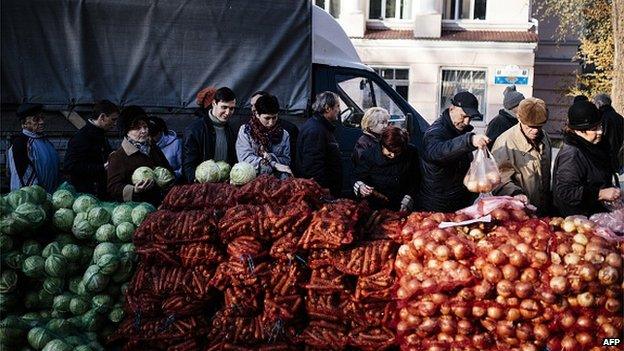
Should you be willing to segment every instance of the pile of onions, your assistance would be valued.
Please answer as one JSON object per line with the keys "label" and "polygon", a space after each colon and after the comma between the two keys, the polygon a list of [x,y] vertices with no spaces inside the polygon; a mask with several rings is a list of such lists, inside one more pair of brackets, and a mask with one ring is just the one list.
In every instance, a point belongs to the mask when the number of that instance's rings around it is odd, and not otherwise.
{"label": "pile of onions", "polygon": [[438,229],[432,225],[440,218],[420,217],[427,228],[408,222],[413,231],[412,239],[400,247],[395,263],[400,285],[396,293],[399,308],[397,330],[400,337],[402,349],[427,350],[458,349],[469,350],[490,349],[496,347],[513,350],[540,350],[547,346],[552,349],[571,350],[588,350],[601,345],[602,338],[621,338],[624,327],[622,302],[623,278],[623,261],[622,249],[594,234],[592,224],[577,217],[547,221],[527,218],[502,210],[495,214],[500,226]]}

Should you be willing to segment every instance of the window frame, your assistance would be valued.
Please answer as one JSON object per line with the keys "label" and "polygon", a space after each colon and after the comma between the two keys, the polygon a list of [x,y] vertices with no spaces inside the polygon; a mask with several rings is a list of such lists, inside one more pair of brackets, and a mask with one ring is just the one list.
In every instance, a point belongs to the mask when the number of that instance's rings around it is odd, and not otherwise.
{"label": "window frame", "polygon": [[472,124],[475,125],[485,125],[487,122],[487,111],[488,81],[488,67],[479,67],[473,66],[469,67],[455,66],[441,66],[438,73],[439,79],[438,77],[437,106],[437,110],[440,115],[442,111],[442,90],[444,81],[443,80],[443,71],[475,71],[484,72],[484,86],[483,101],[480,103],[479,110],[483,116],[481,120],[474,120]]}
{"label": "window frame", "polygon": [[[409,101],[410,73],[410,66],[398,66],[378,65],[380,66],[374,65],[369,65],[373,70],[400,95],[396,88],[397,85],[407,87],[407,97],[403,97],[407,101]],[[388,69],[393,69],[393,79],[388,79],[384,78],[380,73],[381,70],[385,70]],[[396,70],[407,70],[407,79],[396,79]]]}
{"label": "window frame", "polygon": [[[368,5],[366,10],[367,14],[367,21],[386,22],[386,21],[393,22],[406,22],[413,21],[412,14],[411,12],[406,18],[400,18],[401,3],[408,1],[412,2],[411,3],[410,10],[414,5],[414,1],[418,0],[396,0],[399,4],[399,6],[395,6],[394,17],[390,17],[386,18],[385,16],[386,12],[386,0],[369,0]],[[372,1],[380,1],[381,5],[380,12],[383,18],[370,18],[370,7]],[[397,17],[397,12],[400,16]]]}
{"label": "window frame", "polygon": [[[338,16],[333,16],[335,15],[331,13],[331,9],[332,1],[337,1],[335,0],[323,0],[324,4],[324,6],[322,7],[318,6],[321,8],[330,15],[335,18],[339,18],[340,14],[340,4],[339,2],[338,7],[339,11]],[[316,3],[316,0],[314,2],[314,3],[317,7]],[[348,1],[350,0],[346,0]]]}
{"label": "window frame", "polygon": [[[480,19],[474,19],[475,13],[475,6],[476,0],[470,0],[470,5],[469,18],[460,18],[459,7],[460,9],[460,0],[444,0],[442,6],[442,21],[447,23],[451,23],[467,21],[474,22],[484,22],[488,18]],[[448,3],[452,4],[453,1],[455,1],[454,14],[454,18],[447,18],[446,13]],[[487,13],[487,0],[485,5],[486,9],[486,15]],[[451,6],[448,7],[451,8]]]}

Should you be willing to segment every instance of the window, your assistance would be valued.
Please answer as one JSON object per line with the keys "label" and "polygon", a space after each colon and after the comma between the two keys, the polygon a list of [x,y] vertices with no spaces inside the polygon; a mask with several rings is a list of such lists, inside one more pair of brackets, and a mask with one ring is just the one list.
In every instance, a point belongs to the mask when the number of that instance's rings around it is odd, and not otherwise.
{"label": "window", "polygon": [[405,116],[403,112],[387,93],[376,83],[369,78],[343,75],[336,75],[339,91],[341,110],[340,117],[343,124],[352,127],[359,128],[364,113],[368,108],[377,106],[385,108],[389,112],[391,123],[401,127],[405,127]]}
{"label": "window", "polygon": [[443,19],[452,20],[459,20],[463,19],[472,20],[485,20],[487,0],[444,0]]}
{"label": "window", "polygon": [[393,68],[373,67],[376,73],[381,77],[406,100],[408,100],[409,74],[409,69],[397,68]]}
{"label": "window", "polygon": [[[340,0],[315,0],[315,4],[329,13],[335,18],[338,18],[340,15]],[[353,1],[351,0],[346,0],[349,1]]]}
{"label": "window", "polygon": [[411,19],[412,7],[412,0],[370,0],[369,9],[369,19],[377,19],[381,20],[388,19]]}
{"label": "window", "polygon": [[484,115],[486,114],[485,95],[487,83],[485,70],[465,70],[443,69],[442,72],[441,88],[440,105],[440,113],[451,105],[451,100],[454,95],[461,91],[469,91],[477,97],[479,104],[479,111]]}

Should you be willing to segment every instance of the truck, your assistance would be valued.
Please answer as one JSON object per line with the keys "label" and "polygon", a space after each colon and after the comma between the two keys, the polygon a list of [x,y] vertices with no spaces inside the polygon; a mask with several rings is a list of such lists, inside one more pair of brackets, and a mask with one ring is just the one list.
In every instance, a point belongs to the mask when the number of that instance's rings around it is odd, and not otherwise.
{"label": "truck", "polygon": [[[360,122],[366,109],[375,106],[385,107],[391,113],[391,122],[406,129],[415,145],[420,148],[423,131],[429,126],[424,118],[368,66],[362,63],[353,45],[336,20],[309,0],[227,0],[190,0],[182,2],[130,2],[111,0],[60,0],[50,1],[23,0],[4,3],[1,18],[2,42],[0,132],[0,161],[4,170],[8,137],[21,129],[14,112],[22,102],[42,103],[47,111],[46,132],[63,157],[66,142],[85,122],[94,100],[107,99],[121,106],[136,105],[144,107],[149,114],[161,117],[181,138],[185,127],[194,118],[195,94],[205,86],[229,86],[237,94],[237,110],[231,121],[236,129],[250,117],[249,98],[254,91],[265,90],[277,96],[283,108],[279,116],[300,126],[311,114],[311,106],[317,93],[330,90],[340,96],[341,113],[335,132],[342,153],[344,174],[344,194],[349,193],[352,170],[351,155],[356,141],[361,135]],[[7,190],[6,177],[2,177],[3,192]],[[119,137],[111,133],[112,139],[118,143]]]}

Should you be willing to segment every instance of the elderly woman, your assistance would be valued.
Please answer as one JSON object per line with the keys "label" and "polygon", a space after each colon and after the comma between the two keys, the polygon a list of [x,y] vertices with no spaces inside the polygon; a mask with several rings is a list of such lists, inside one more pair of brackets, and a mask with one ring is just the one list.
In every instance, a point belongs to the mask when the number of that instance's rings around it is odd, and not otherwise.
{"label": "elderly woman", "polygon": [[622,197],[621,191],[614,182],[615,170],[610,158],[608,144],[602,141],[602,120],[600,112],[594,104],[586,100],[573,103],[568,112],[568,124],[564,133],[564,145],[555,160],[553,176],[553,191],[554,203],[562,216],[581,215],[589,216],[595,213],[607,211],[602,202],[616,201]]}
{"label": "elderly woman", "polygon": [[239,162],[247,162],[254,166],[259,174],[273,174],[278,177],[283,178],[293,174],[289,166],[290,162],[290,144],[289,133],[282,128],[278,120],[279,106],[278,99],[274,96],[268,94],[259,97],[254,104],[255,112],[248,122],[240,128],[236,142],[236,151]]}
{"label": "elderly woman", "polygon": [[364,151],[367,149],[377,145],[382,132],[388,125],[390,116],[386,109],[379,107],[373,107],[366,110],[366,111],[361,121],[361,127],[364,133],[357,141],[353,152],[352,159],[354,166],[356,166],[361,158]]}
{"label": "elderly woman", "polygon": [[144,166],[154,168],[159,166],[171,170],[169,163],[160,148],[150,139],[148,125],[149,119],[145,111],[137,106],[128,106],[121,113],[119,117],[119,128],[123,136],[121,147],[109,156],[107,170],[107,188],[110,195],[114,200],[123,202],[132,201],[148,202],[158,207],[163,198],[163,194],[153,180],[144,180],[133,186],[132,175],[137,168]]}
{"label": "elderly woman", "polygon": [[355,182],[353,188],[356,196],[368,199],[373,208],[387,208],[404,211],[413,209],[413,197],[417,190],[419,179],[419,163],[416,148],[408,144],[408,134],[400,128],[391,126],[385,129],[380,136],[380,142],[364,151],[354,171]]}

